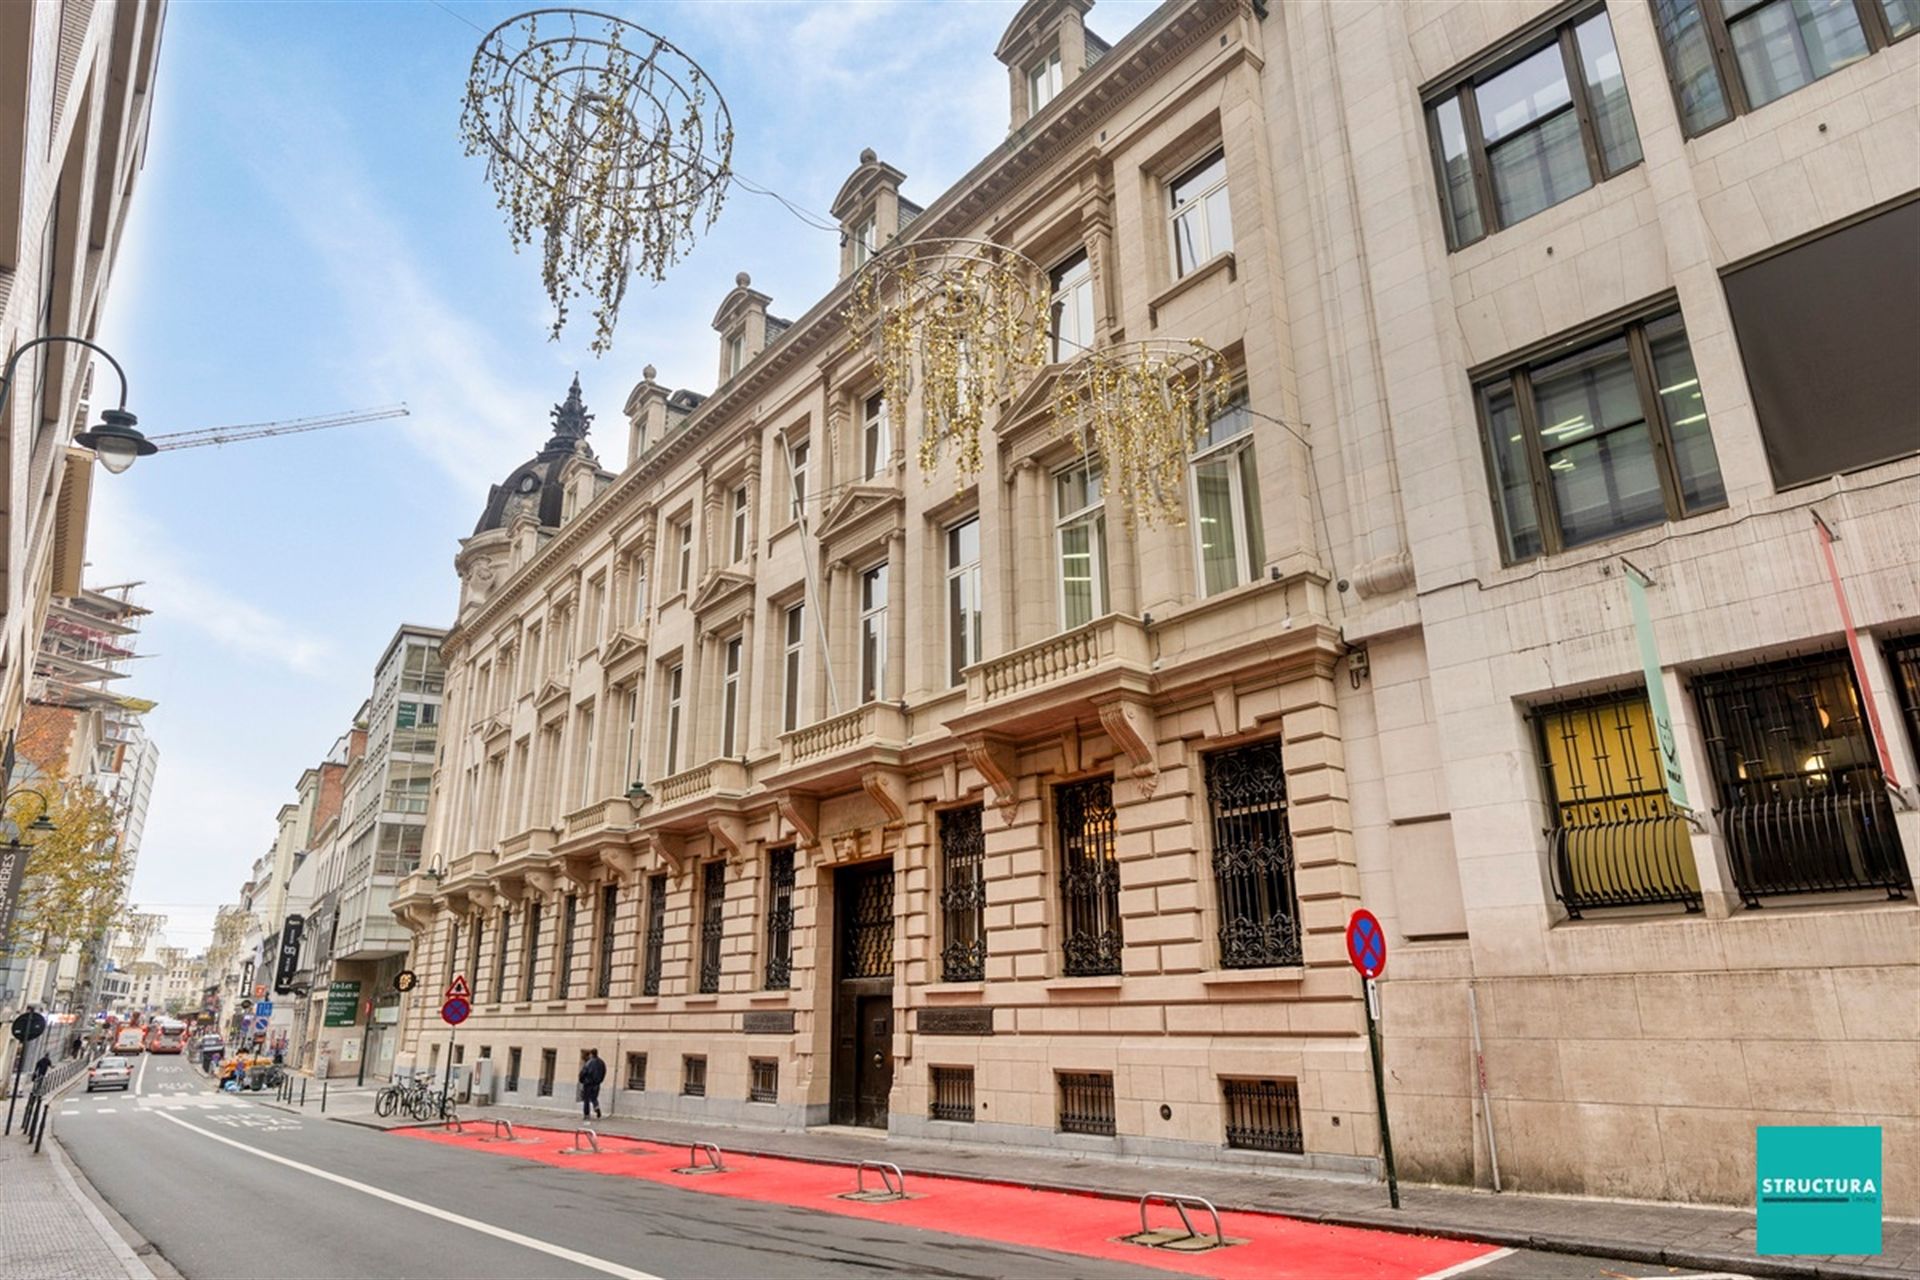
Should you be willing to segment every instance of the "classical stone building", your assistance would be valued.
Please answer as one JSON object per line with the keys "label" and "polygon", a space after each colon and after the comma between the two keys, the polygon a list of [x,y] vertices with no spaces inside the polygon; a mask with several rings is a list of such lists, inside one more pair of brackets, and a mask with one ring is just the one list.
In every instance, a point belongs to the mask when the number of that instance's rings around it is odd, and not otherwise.
{"label": "classical stone building", "polygon": [[[627,402],[626,466],[600,464],[576,386],[542,451],[495,489],[459,556],[461,614],[444,642],[448,710],[424,865],[395,895],[429,993],[464,974],[476,1003],[452,1050],[485,1098],[565,1107],[583,1049],[609,1059],[611,1110],[745,1123],[881,1125],[898,1134],[1370,1173],[1380,1166],[1361,994],[1340,934],[1361,904],[1385,920],[1392,952],[1382,990],[1390,1109],[1403,1178],[1488,1183],[1495,1153],[1507,1188],[1734,1202],[1750,1198],[1754,1125],[1784,1120],[1883,1125],[1889,1211],[1915,1211],[1920,925],[1911,899],[1920,625],[1920,400],[1898,335],[1915,332],[1916,50],[1900,3],[1839,4],[1818,56],[1779,23],[1791,5],[1474,3],[1264,5],[1171,0],[1110,47],[1083,28],[1087,0],[1030,0],[999,44],[1015,107],[1009,139],[924,207],[870,151],[840,191],[841,283],[789,324],[743,273],[716,313],[722,379],[710,395],[668,389],[649,367]],[[885,404],[870,350],[850,348],[841,316],[864,258],[893,241],[991,236],[1052,272],[1056,360],[1125,340],[1200,339],[1228,356],[1237,397],[1195,447],[1185,524],[1145,527],[1104,498],[1099,461],[1047,419],[1056,364],[997,404],[977,479],[918,468],[919,403]],[[1657,736],[1624,579],[1643,579],[1671,732]],[[439,1070],[449,1063],[435,997],[408,1005],[400,1063]],[[1473,1010],[1485,1051],[1485,1102],[1472,1063]],[[1843,599],[1861,631],[1857,664],[1843,642]]]}

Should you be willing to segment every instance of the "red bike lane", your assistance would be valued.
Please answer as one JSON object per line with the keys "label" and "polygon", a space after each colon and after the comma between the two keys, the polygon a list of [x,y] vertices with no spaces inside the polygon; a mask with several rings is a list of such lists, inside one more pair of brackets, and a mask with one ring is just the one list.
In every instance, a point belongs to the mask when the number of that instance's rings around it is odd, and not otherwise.
{"label": "red bike lane", "polygon": [[[1221,1214],[1225,1237],[1241,1243],[1196,1254],[1125,1243],[1121,1238],[1140,1229],[1135,1203],[1096,1196],[969,1180],[916,1175],[907,1180],[907,1199],[876,1202],[843,1199],[854,1188],[854,1166],[728,1154],[724,1172],[696,1175],[674,1172],[688,1165],[688,1148],[601,1134],[599,1152],[572,1153],[572,1131],[522,1128],[516,1141],[497,1141],[475,1134],[418,1129],[394,1130],[408,1138],[611,1177],[632,1178],[702,1193],[784,1205],[969,1238],[1121,1262],[1221,1280],[1320,1280],[1329,1276],[1365,1280],[1414,1280],[1496,1252],[1493,1245],[1305,1222],[1276,1215],[1236,1212]],[[1151,1225],[1157,1228],[1179,1224],[1171,1209],[1155,1206]],[[1203,1213],[1194,1226],[1209,1229]]]}

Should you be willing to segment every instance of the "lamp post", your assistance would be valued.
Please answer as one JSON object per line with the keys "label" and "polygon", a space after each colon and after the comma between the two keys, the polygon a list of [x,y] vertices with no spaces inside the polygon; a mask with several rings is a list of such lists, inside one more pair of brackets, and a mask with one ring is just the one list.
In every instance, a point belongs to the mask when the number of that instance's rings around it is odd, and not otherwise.
{"label": "lamp post", "polygon": [[[0,818],[11,828],[7,843],[0,847],[0,941],[10,933],[19,886],[25,877],[25,862],[34,842],[21,840],[21,835],[28,833],[37,836],[51,834],[57,829],[48,816],[52,804],[43,791],[28,786],[8,786],[0,795]],[[46,1023],[41,1019],[39,1034],[18,1036],[5,1130],[10,1134],[25,1061],[32,1045],[44,1031]],[[31,795],[40,801],[40,814],[23,829],[8,816],[15,800],[22,795]],[[12,750],[10,742],[6,754],[9,774],[12,761]]]}
{"label": "lamp post", "polygon": [[123,369],[108,351],[87,339],[66,335],[51,335],[30,340],[16,350],[0,375],[0,413],[4,412],[19,360],[37,346],[62,342],[75,343],[95,352],[112,366],[121,383],[120,403],[117,408],[102,411],[100,425],[75,435],[74,442],[94,451],[102,465],[111,473],[118,474],[127,470],[137,459],[157,452],[157,448],[137,427],[137,418],[126,409],[127,381]]}

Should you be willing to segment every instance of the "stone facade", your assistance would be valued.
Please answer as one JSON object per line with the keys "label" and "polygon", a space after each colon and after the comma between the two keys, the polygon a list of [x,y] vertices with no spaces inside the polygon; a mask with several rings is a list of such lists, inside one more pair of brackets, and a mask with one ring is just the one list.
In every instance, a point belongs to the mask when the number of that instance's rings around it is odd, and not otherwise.
{"label": "stone facade", "polygon": [[[592,456],[578,396],[556,409],[554,439],[497,491],[458,557],[462,610],[445,643],[448,713],[422,874],[395,895],[428,993],[463,973],[477,989],[455,1060],[490,1059],[489,1096],[566,1105],[581,1050],[601,1052],[619,1111],[771,1124],[882,1123],[897,1133],[1375,1173],[1380,1149],[1360,997],[1340,933],[1363,902],[1386,921],[1393,954],[1382,990],[1391,1119],[1404,1178],[1487,1183],[1490,1127],[1507,1187],[1681,1200],[1750,1200],[1753,1125],[1781,1118],[1884,1126],[1889,1211],[1913,1212],[1920,927],[1908,872],[1920,840],[1912,793],[1886,790],[1842,664],[1818,686],[1845,722],[1807,767],[1828,796],[1848,792],[1882,863],[1877,882],[1788,895],[1756,883],[1724,727],[1702,728],[1713,677],[1767,659],[1846,652],[1811,513],[1831,526],[1893,777],[1915,777],[1897,641],[1920,627],[1920,459],[1904,455],[1802,487],[1775,484],[1721,272],[1916,190],[1914,41],[1888,41],[1824,79],[1685,138],[1650,13],[1620,5],[1577,119],[1600,180],[1525,217],[1500,187],[1502,227],[1451,250],[1427,117],[1458,84],[1481,84],[1494,120],[1497,71],[1546,47],[1600,51],[1594,4],[1167,4],[1111,48],[1079,32],[1085,0],[1032,0],[1001,42],[1018,117],[1027,76],[1057,48],[1074,64],[1011,139],[923,210],[900,197],[901,173],[867,152],[834,208],[849,230],[888,240],[991,235],[1073,282],[1083,252],[1092,343],[1196,337],[1228,355],[1243,405],[1197,458],[1188,524],[1136,528],[1115,502],[1094,515],[1070,496],[1081,449],[1045,419],[1053,368],[997,406],[979,478],[916,473],[917,402],[878,409],[872,356],[841,330],[850,277],[788,325],[743,274],[714,317],[725,362],[737,336],[745,363],[706,398],[643,378],[627,402],[629,460],[617,475]],[[1701,400],[1720,496],[1596,537],[1573,522],[1593,460],[1545,459],[1538,476],[1568,522],[1544,555],[1503,551],[1486,390],[1511,365],[1529,395],[1603,322],[1625,325],[1643,395]],[[1569,697],[1620,694],[1611,733],[1643,723],[1640,666],[1620,558],[1644,572],[1694,823],[1643,786],[1632,826],[1557,793],[1573,764],[1597,768],[1593,739],[1541,730]],[[1625,856],[1690,864],[1624,907],[1596,900],[1594,841],[1625,831]],[[400,1064],[442,1069],[446,1041],[431,998],[407,1005]],[[1624,91],[1639,159],[1589,122]],[[1474,1088],[1469,991],[1484,1039],[1491,1126]],[[1200,233],[1179,219],[1223,189],[1230,214]],[[1681,432],[1662,398],[1639,430]],[[1698,381],[1652,379],[1683,357]]]}

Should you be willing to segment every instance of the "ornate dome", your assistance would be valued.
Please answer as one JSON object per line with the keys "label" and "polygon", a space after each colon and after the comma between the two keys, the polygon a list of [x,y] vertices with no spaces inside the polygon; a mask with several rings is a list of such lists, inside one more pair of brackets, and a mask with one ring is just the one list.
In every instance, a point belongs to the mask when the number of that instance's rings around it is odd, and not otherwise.
{"label": "ornate dome", "polygon": [[534,458],[516,468],[503,483],[492,487],[484,512],[474,530],[475,535],[504,527],[518,510],[529,509],[541,525],[556,528],[562,523],[564,507],[564,473],[568,462],[576,458],[597,467],[597,459],[586,441],[593,415],[584,407],[579,379],[576,373],[565,401],[552,409],[553,434]]}

